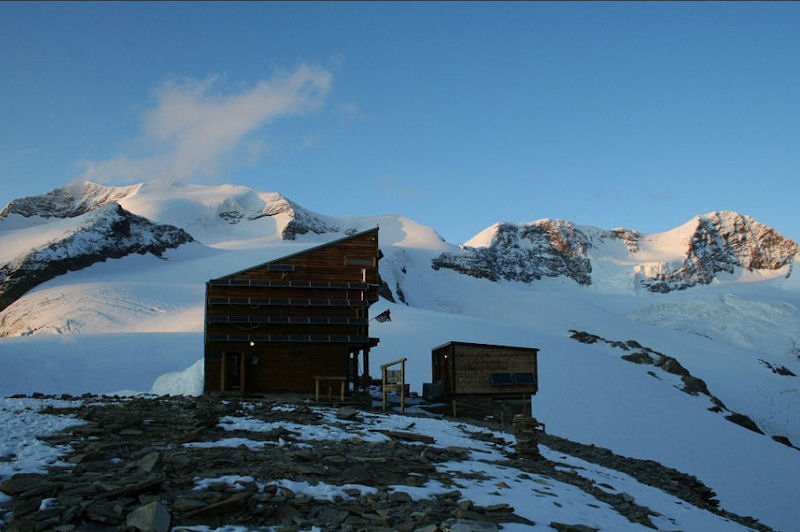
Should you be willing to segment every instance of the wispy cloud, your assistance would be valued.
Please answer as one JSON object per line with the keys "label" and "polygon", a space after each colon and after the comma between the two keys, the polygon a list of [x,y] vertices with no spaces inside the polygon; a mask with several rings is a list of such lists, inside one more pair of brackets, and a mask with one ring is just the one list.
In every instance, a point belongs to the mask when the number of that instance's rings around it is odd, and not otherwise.
{"label": "wispy cloud", "polygon": [[419,199],[425,197],[425,192],[421,189],[410,185],[396,176],[390,174],[382,177],[378,182],[383,194],[397,197],[401,197],[409,199]]}
{"label": "wispy cloud", "polygon": [[167,82],[155,90],[157,105],[144,116],[141,144],[144,148],[137,155],[121,154],[111,159],[98,161],[86,161],[82,177],[93,181],[124,183],[145,180],[161,180],[178,181],[187,180],[208,181],[217,177],[222,163],[242,152],[242,164],[251,164],[264,150],[263,143],[249,137],[277,117],[312,111],[321,107],[331,86],[332,74],[326,69],[303,65],[293,71],[278,74],[238,93],[222,94],[214,90],[221,84],[218,77],[179,83]]}

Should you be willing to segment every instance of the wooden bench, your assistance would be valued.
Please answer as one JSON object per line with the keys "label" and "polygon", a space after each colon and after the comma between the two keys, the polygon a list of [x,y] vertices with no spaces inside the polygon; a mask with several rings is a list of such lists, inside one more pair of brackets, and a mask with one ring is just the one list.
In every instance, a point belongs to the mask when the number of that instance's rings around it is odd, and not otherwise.
{"label": "wooden bench", "polygon": [[318,402],[320,393],[320,382],[324,382],[327,381],[328,385],[328,399],[332,400],[332,383],[338,381],[340,384],[340,400],[344,402],[345,386],[348,379],[349,378],[341,376],[314,376],[313,378],[315,382],[315,401]]}

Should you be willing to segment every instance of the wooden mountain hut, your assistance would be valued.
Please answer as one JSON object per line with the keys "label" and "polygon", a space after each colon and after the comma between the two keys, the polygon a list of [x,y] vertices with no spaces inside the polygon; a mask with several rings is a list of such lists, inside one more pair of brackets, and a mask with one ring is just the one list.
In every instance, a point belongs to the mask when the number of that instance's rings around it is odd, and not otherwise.
{"label": "wooden mountain hut", "polygon": [[[205,392],[259,393],[264,392],[313,392],[320,379],[360,385],[369,379],[369,352],[380,340],[368,336],[368,312],[370,305],[378,300],[378,229],[374,228],[207,282],[205,314]],[[362,359],[359,373],[359,355]]]}
{"label": "wooden mountain hut", "polygon": [[452,341],[432,349],[432,375],[434,384],[438,386],[440,398],[452,402],[454,413],[474,417],[502,413],[501,417],[510,420],[514,414],[531,415],[531,396],[538,392],[538,370],[537,361],[538,349],[534,348],[485,344]]}

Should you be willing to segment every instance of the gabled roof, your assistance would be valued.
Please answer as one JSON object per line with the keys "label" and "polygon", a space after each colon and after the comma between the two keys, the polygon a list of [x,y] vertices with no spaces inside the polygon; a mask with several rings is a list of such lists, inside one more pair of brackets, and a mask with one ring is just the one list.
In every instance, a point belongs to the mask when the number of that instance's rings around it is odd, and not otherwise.
{"label": "gabled roof", "polygon": [[303,254],[318,250],[333,245],[357,238],[373,232],[377,233],[379,229],[377,226],[364,231],[338,239],[294,253],[271,260],[267,262],[255,265],[226,275],[212,280],[213,281],[227,279],[254,269],[266,266],[293,258]]}

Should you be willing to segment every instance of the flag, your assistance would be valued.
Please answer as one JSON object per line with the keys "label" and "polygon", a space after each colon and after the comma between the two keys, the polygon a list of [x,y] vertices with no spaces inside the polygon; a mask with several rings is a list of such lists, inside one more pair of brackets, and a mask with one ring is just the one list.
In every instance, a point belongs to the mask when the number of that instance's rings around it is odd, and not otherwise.
{"label": "flag", "polygon": [[377,321],[381,323],[391,321],[390,310],[388,309],[373,318]]}

